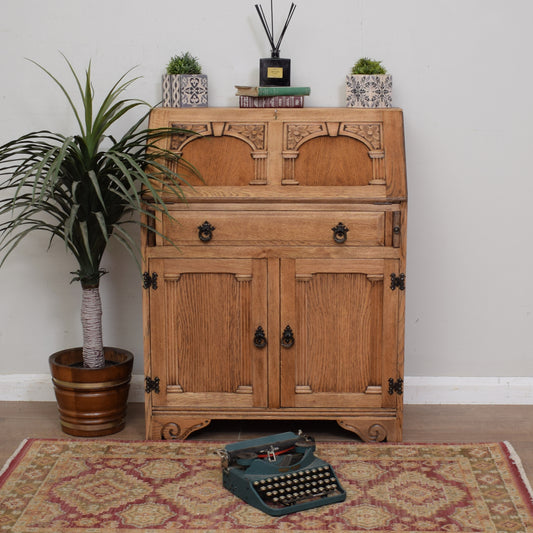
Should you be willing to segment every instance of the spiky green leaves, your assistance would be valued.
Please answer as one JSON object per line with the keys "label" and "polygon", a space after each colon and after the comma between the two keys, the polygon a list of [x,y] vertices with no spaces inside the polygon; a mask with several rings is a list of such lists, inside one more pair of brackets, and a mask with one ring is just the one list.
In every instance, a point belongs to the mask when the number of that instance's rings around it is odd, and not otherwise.
{"label": "spiky green leaves", "polygon": [[[187,182],[170,168],[176,168],[179,156],[160,147],[159,140],[177,131],[170,129],[151,130],[142,126],[150,110],[146,102],[123,98],[123,93],[138,78],[126,79],[130,70],[111,87],[100,106],[96,109],[91,77],[91,65],[87,68],[84,80],[80,80],[70,63],[66,60],[77,86],[82,105],[77,106],[65,87],[49,72],[38,64],[56,83],[65,96],[80,128],[79,134],[70,136],[44,131],[29,133],[0,147],[0,266],[23,238],[35,230],[48,231],[51,235],[50,240],[61,238],[80,264],[75,277],[84,285],[96,286],[103,272],[100,263],[109,240],[114,238],[123,245],[139,264],[140,252],[136,243],[123,228],[128,223],[140,224],[139,217],[132,216],[141,213],[153,218],[159,212],[170,215],[160,192],[163,188],[183,199],[182,186]],[[147,113],[139,119],[117,140],[110,133],[111,128],[120,118],[140,106],[148,107]],[[151,194],[151,210],[146,212],[142,199],[142,190]],[[104,139],[107,148],[102,149]]]}

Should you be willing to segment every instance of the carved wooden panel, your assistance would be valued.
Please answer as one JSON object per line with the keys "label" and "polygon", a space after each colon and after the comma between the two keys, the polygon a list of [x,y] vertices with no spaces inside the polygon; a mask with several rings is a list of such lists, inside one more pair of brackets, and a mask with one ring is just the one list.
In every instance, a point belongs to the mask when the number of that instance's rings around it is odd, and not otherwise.
{"label": "carved wooden panel", "polygon": [[[158,274],[158,289],[153,291],[150,304],[154,315],[152,326],[156,341],[152,347],[156,368],[152,372],[160,378],[162,392],[154,399],[169,404],[197,406],[203,402],[232,406],[253,406],[258,397],[254,398],[254,370],[254,348],[251,340],[258,323],[267,324],[263,316],[266,312],[266,293],[262,287],[265,282],[266,270],[262,260],[212,260],[207,264],[204,260],[187,259],[170,261],[164,260],[154,261],[154,269]],[[262,384],[257,389],[262,395]]]}
{"label": "carved wooden panel", "polygon": [[199,181],[188,169],[185,165],[178,166],[177,170],[192,183],[196,185],[223,185],[242,186],[252,184],[265,184],[267,179],[267,125],[263,123],[208,122],[204,123],[171,123],[170,126],[187,131],[173,135],[170,139],[170,150],[183,155],[184,159],[198,169],[202,175],[203,181]]}
{"label": "carved wooden panel", "polygon": [[373,165],[366,146],[359,141],[346,137],[320,137],[309,140],[300,147],[297,159],[293,159],[294,163],[294,180],[301,186],[357,186],[368,185],[373,176]]}
{"label": "carved wooden panel", "polygon": [[385,154],[383,147],[383,127],[381,123],[343,123],[339,122],[301,123],[285,123],[284,128],[283,153],[283,184],[335,186],[362,185],[382,185],[386,184],[384,160]]}
{"label": "carved wooden panel", "polygon": [[[396,294],[390,290],[385,273],[385,261],[378,260],[318,259],[285,260],[282,272],[282,328],[287,322],[294,331],[295,340],[294,347],[284,353],[286,374],[281,377],[287,380],[282,406],[308,407],[327,406],[337,403],[345,406],[364,405],[368,407],[380,407],[383,401],[384,363],[384,339],[383,307],[396,301]],[[396,345],[387,347],[389,360],[397,361]]]}

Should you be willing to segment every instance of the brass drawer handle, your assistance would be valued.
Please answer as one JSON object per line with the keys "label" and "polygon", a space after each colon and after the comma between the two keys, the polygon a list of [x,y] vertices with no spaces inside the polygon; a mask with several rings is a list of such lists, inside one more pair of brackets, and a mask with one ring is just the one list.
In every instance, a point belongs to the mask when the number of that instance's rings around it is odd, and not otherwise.
{"label": "brass drawer handle", "polygon": [[212,239],[213,235],[213,231],[216,229],[207,221],[205,221],[202,225],[198,226],[199,234],[198,232],[199,239],[203,242],[208,242]]}
{"label": "brass drawer handle", "polygon": [[340,244],[344,243],[347,239],[347,232],[350,230],[341,222],[340,221],[336,227],[335,225],[332,229],[333,233],[333,238],[335,242]]}

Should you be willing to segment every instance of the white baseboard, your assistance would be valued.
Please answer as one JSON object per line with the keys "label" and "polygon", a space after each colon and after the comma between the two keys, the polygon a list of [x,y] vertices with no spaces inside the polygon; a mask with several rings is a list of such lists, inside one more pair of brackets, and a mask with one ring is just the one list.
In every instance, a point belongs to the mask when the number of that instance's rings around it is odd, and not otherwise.
{"label": "white baseboard", "polygon": [[533,404],[533,377],[449,377],[405,376],[404,400],[405,404],[491,404],[498,405],[525,404],[529,405]]}
{"label": "white baseboard", "polygon": [[[524,404],[533,405],[533,377],[444,377],[406,376],[404,382],[404,404]],[[0,376],[0,401],[55,401],[50,375],[44,374],[9,374]],[[129,398],[130,402],[144,402],[144,376],[135,374],[132,378]]]}

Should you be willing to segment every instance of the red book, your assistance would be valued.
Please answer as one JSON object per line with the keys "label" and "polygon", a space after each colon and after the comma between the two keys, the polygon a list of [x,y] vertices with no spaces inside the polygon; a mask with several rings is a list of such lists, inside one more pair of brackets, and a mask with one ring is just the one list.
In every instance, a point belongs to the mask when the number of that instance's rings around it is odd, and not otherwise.
{"label": "red book", "polygon": [[300,108],[304,107],[304,96],[302,95],[293,96],[287,95],[265,97],[241,96],[239,98],[239,108]]}

